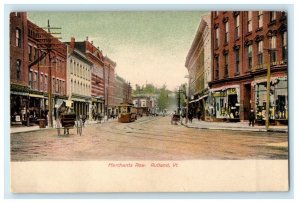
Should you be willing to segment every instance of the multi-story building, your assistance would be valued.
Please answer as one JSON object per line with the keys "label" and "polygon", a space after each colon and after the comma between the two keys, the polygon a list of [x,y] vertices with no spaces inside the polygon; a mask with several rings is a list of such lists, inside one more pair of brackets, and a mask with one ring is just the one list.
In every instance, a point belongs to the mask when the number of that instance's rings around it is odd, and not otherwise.
{"label": "multi-story building", "polygon": [[256,112],[256,116],[258,120],[264,120],[265,118],[267,97],[266,92],[267,84],[267,70],[269,65],[271,70],[270,112],[270,117],[271,121],[287,121],[288,117],[287,64],[287,16],[285,12],[273,11],[223,12],[219,11],[217,12],[211,12],[212,31],[213,76],[210,85],[215,104],[215,118],[220,119],[224,119],[247,120],[250,108],[254,108]]}
{"label": "multi-story building", "polygon": [[[56,115],[54,107],[59,105],[66,97],[66,46],[53,36],[42,28],[29,21],[26,13],[11,13],[10,18],[11,23],[10,30],[11,36],[10,41],[11,53],[11,99],[12,115],[18,115],[17,120],[27,124],[37,122],[37,118],[44,118],[48,117],[51,127]],[[51,26],[47,28],[51,30]],[[49,103],[49,95],[51,99]]]}
{"label": "multi-story building", "polygon": [[137,110],[138,115],[142,116],[143,115],[149,115],[150,111],[150,97],[146,96],[135,96],[137,97],[133,97],[133,104],[134,106]]}
{"label": "multi-story building", "polygon": [[[43,119],[47,114],[50,122],[50,126],[52,126],[52,121],[56,120],[57,114],[56,109],[61,105],[63,101],[67,99],[66,94],[66,73],[67,53],[67,49],[65,44],[59,41],[56,37],[51,35],[51,28],[48,23],[48,29],[49,33],[42,28],[36,25],[28,20],[28,57],[29,79],[28,79],[30,91],[29,100],[29,112],[31,117],[38,118],[42,117]],[[49,95],[51,98],[51,103],[49,100]],[[48,111],[50,107],[51,112]]]}
{"label": "multi-story building", "polygon": [[84,53],[86,57],[93,65],[91,73],[91,93],[92,107],[91,112],[94,118],[97,114],[105,115],[104,114],[105,89],[104,60],[105,60],[101,50],[99,50],[99,47],[95,47],[92,40],[90,43],[87,38],[85,41],[79,42],[74,42],[75,46],[76,49],[82,53]]}
{"label": "multi-story building", "polygon": [[[115,103],[117,106],[121,104],[122,103],[132,103],[131,94],[131,88],[130,83],[127,83],[124,79],[117,75],[115,75],[115,80],[114,95],[114,99]],[[116,115],[118,115],[118,109],[116,109]]]}
{"label": "multi-story building", "polygon": [[118,103],[115,100],[115,93],[114,95],[115,89],[114,90],[115,84],[115,71],[116,63],[109,58],[110,57],[105,56],[104,59],[104,69],[105,87],[105,113],[108,117],[109,118],[113,113],[115,116]]}
{"label": "multi-story building", "polygon": [[28,85],[28,51],[27,47],[28,43],[27,31],[28,33],[27,24],[27,14],[22,12],[11,12],[10,15],[10,106],[11,124],[17,124],[26,123],[27,119],[26,113],[28,109],[29,90]]}
{"label": "multi-story building", "polygon": [[189,74],[189,88],[188,92],[189,98],[189,111],[196,115],[200,110],[203,120],[209,115],[211,104],[207,103],[208,91],[208,84],[211,80],[211,20],[210,14],[202,17],[200,24],[198,28],[197,32],[186,59],[185,65],[188,70]]}
{"label": "multi-story building", "polygon": [[67,91],[69,100],[72,101],[74,110],[77,116],[84,116],[88,119],[92,119],[92,115],[91,90],[91,77],[93,66],[92,62],[87,59],[86,55],[75,48],[75,38],[72,37],[68,47],[68,58],[67,69],[68,87]]}

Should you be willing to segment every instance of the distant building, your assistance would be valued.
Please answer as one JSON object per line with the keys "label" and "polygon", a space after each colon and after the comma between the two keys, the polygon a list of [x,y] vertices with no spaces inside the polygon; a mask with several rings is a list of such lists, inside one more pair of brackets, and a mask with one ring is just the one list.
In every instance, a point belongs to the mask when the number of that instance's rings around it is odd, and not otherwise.
{"label": "distant building", "polygon": [[133,97],[133,104],[136,109],[137,109],[138,115],[149,115],[150,111],[150,97],[144,96],[135,96],[137,97]]}
{"label": "distant building", "polygon": [[273,11],[265,11],[231,12],[233,11],[223,12],[220,11],[216,12],[211,12],[212,26],[213,77],[210,83],[210,90],[214,99],[215,111],[215,119],[248,120],[248,114],[251,107],[255,109],[257,121],[261,121],[265,120],[267,95],[266,97],[267,66],[271,66],[270,117],[271,121],[283,122],[287,123],[288,117],[287,64],[287,16],[285,12]]}
{"label": "distant building", "polygon": [[113,114],[116,114],[116,111],[118,103],[115,100],[114,90],[115,84],[115,71],[116,63],[108,57],[106,55],[104,58],[104,70],[105,88],[105,112],[108,117],[109,117]]}
{"label": "distant building", "polygon": [[[114,100],[116,105],[118,105],[122,103],[132,103],[131,92],[131,88],[130,83],[125,81],[126,80],[117,75],[115,75],[115,79],[114,96]],[[117,108],[115,113],[118,114],[118,110]]]}
{"label": "distant building", "polygon": [[208,84],[211,80],[211,23],[210,14],[202,17],[200,24],[198,28],[197,32],[186,59],[185,65],[188,70],[189,74],[189,111],[193,112],[195,116],[200,110],[203,120],[210,115],[210,110],[212,106],[207,102],[208,92]]}

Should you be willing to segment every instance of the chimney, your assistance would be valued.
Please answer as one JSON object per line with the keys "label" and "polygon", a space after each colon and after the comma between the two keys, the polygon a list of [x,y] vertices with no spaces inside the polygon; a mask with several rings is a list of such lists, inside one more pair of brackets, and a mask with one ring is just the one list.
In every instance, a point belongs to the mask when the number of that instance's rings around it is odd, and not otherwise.
{"label": "chimney", "polygon": [[88,35],[86,38],[86,41],[88,41]]}
{"label": "chimney", "polygon": [[74,49],[75,47],[75,38],[73,37],[71,37],[70,46],[70,48]]}
{"label": "chimney", "polygon": [[91,41],[91,44],[93,44],[93,41]]}

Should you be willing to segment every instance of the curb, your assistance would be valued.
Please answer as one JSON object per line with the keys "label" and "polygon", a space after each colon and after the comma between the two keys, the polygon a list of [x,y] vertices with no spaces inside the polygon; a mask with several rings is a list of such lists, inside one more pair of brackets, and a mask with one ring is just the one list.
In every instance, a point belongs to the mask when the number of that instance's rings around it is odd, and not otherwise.
{"label": "curb", "polygon": [[284,133],[288,133],[288,130],[282,129],[267,129],[269,130],[264,129],[260,129],[254,128],[255,129],[241,128],[235,128],[221,127],[217,128],[219,127],[203,127],[189,126],[184,124],[180,124],[188,128],[200,129],[211,130],[223,130],[240,131],[244,131],[261,132],[273,132]]}

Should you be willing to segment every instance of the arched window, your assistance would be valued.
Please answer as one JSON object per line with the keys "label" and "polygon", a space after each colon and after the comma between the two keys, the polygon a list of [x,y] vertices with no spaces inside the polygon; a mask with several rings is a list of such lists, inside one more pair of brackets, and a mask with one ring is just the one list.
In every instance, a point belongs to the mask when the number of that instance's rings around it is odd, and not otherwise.
{"label": "arched window", "polygon": [[17,28],[16,29],[16,45],[17,47],[21,47],[21,35],[22,37],[21,33],[21,29]]}

